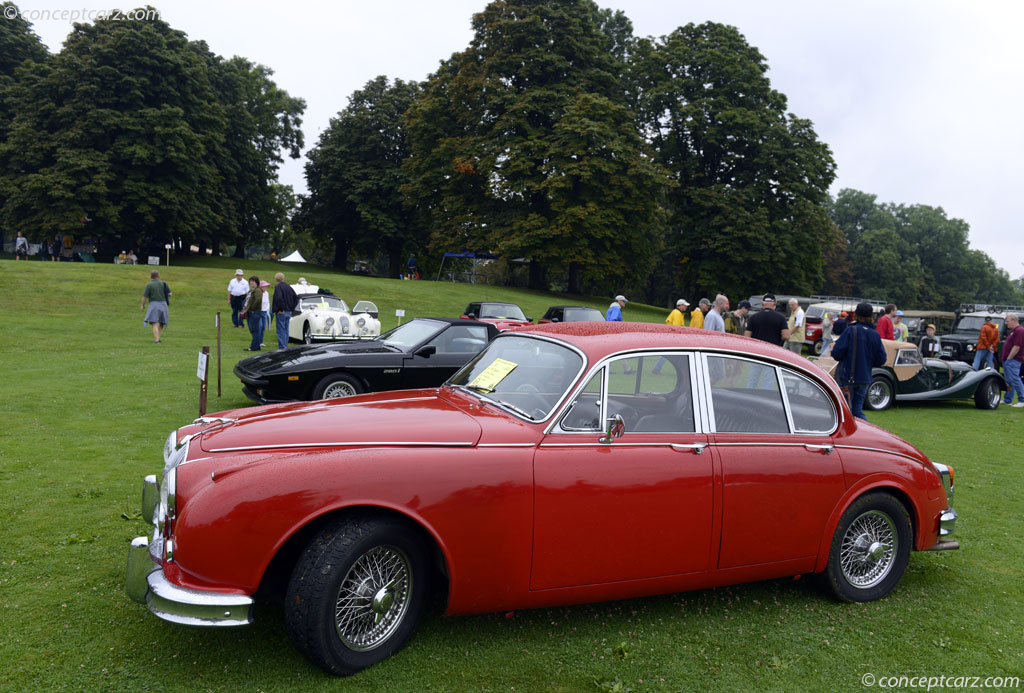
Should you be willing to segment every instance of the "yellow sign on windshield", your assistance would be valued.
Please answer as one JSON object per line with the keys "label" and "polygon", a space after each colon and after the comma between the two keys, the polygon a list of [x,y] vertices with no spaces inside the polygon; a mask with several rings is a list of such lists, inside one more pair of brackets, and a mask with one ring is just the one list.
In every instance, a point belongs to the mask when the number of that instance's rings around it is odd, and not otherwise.
{"label": "yellow sign on windshield", "polygon": [[518,366],[518,364],[501,358],[497,358],[467,386],[468,387],[485,389],[492,392],[502,380]]}

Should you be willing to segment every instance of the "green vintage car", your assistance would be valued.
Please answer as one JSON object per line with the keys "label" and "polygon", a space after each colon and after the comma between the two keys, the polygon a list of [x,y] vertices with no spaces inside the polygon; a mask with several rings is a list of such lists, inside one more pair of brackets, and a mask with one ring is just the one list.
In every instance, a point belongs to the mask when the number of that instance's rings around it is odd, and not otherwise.
{"label": "green vintage car", "polygon": [[[887,355],[886,364],[872,370],[872,378],[863,407],[872,410],[886,410],[895,402],[953,400],[973,399],[978,409],[996,409],[1007,386],[1002,374],[990,368],[974,371],[969,364],[959,361],[948,361],[932,358],[923,358],[916,344],[882,339]],[[816,360],[817,365],[834,377],[838,363],[830,358]]]}

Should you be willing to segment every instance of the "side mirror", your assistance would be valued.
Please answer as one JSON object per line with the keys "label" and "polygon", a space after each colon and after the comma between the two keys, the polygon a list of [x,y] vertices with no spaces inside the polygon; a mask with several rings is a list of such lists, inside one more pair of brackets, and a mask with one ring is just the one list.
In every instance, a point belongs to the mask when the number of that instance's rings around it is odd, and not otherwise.
{"label": "side mirror", "polygon": [[436,346],[431,344],[432,345],[425,345],[419,348],[414,352],[414,356],[418,356],[426,358],[436,353],[437,349]]}
{"label": "side mirror", "polygon": [[549,320],[554,323],[555,323],[559,322],[559,318],[555,317],[554,317]]}
{"label": "side mirror", "polygon": [[607,419],[606,435],[598,439],[601,444],[610,444],[614,438],[619,438],[625,433],[625,423],[620,414],[616,414]]}
{"label": "side mirror", "polygon": [[467,313],[464,317],[467,319],[473,320],[476,319],[476,314],[471,312]]}
{"label": "side mirror", "polygon": [[533,318],[528,316],[527,315],[526,320],[527,322],[532,323],[533,323]]}

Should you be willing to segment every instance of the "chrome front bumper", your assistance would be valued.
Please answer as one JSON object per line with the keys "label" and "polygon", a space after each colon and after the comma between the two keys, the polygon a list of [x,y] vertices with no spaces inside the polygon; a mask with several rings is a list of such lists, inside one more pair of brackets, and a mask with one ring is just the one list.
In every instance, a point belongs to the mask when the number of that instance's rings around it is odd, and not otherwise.
{"label": "chrome front bumper", "polygon": [[147,537],[137,537],[131,543],[127,560],[126,591],[133,600],[145,604],[153,614],[164,620],[183,625],[200,626],[239,626],[251,623],[253,598],[247,596],[189,589],[173,585],[165,577],[162,568],[152,560]]}
{"label": "chrome front bumper", "polygon": [[249,596],[183,588],[172,584],[166,579],[160,562],[163,555],[172,555],[160,530],[160,488],[155,476],[149,475],[143,481],[142,516],[156,527],[152,541],[143,535],[131,541],[127,560],[126,591],[130,598],[147,606],[152,613],[161,619],[184,625],[203,626],[237,626],[251,624],[253,599]]}

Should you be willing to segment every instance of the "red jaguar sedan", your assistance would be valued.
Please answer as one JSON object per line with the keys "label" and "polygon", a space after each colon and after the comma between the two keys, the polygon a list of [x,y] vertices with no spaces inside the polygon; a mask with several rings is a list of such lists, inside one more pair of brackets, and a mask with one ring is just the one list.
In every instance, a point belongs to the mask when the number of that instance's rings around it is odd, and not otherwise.
{"label": "red jaguar sedan", "polygon": [[805,574],[819,574],[827,590],[840,600],[859,602],[883,598],[898,585],[913,551],[954,549],[953,470],[879,427],[854,419],[831,377],[787,350],[747,338],[702,330],[638,323],[580,322],[529,327],[500,335],[442,387],[226,411],[199,419],[168,436],[162,475],[144,481],[143,507],[153,532],[132,542],[128,561],[127,592],[164,620],[195,626],[231,626],[251,623],[254,595],[284,595],[285,622],[297,649],[332,675],[350,675],[399,651],[414,633],[429,590],[442,590],[450,615],[628,598]]}

